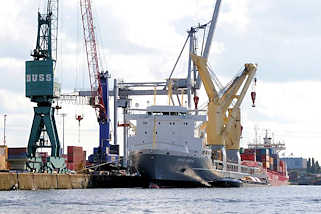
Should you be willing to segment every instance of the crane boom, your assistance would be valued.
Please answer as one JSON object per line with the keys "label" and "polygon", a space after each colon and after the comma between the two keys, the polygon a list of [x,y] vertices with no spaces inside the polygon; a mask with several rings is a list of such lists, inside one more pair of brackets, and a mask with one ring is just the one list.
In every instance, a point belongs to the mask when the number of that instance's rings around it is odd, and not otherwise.
{"label": "crane boom", "polygon": [[[219,97],[214,85],[207,67],[207,59],[193,54],[191,54],[192,59],[197,68],[209,99],[208,108],[208,121],[206,130],[207,134],[207,145],[214,145],[225,146],[229,149],[234,149],[239,146],[239,142],[241,133],[240,116],[240,106],[252,80],[256,72],[256,65],[252,64],[245,64],[245,67],[241,75],[236,77],[228,88],[221,97]],[[241,87],[245,80],[246,81],[239,95],[237,93]],[[231,106],[233,99],[237,99],[236,103]]]}
{"label": "crane boom", "polygon": [[99,65],[97,47],[96,39],[95,34],[95,30],[92,13],[91,0],[80,0],[81,16],[82,18],[83,30],[87,59],[88,68],[89,74],[90,85],[91,87],[92,99],[91,105],[96,109],[96,113],[98,120],[106,118],[106,108],[104,104],[103,97],[101,82],[101,75]]}
{"label": "crane boom", "polygon": [[[255,70],[253,73],[252,65],[256,68],[256,65],[250,64],[246,64],[244,69],[241,74],[236,77],[231,83],[220,99],[221,101],[222,108],[226,110],[232,103],[233,99],[237,99],[237,102],[232,106],[235,107],[239,107],[248,89],[249,85],[251,82],[255,74]],[[241,93],[238,95],[236,95],[239,90],[244,82],[247,77],[247,80],[243,88]]]}
{"label": "crane boom", "polygon": [[257,65],[253,64],[245,64],[245,68],[243,72],[241,77],[243,77],[243,81],[239,83],[240,87],[244,81],[246,77],[246,81],[239,95],[236,96],[237,101],[236,102],[233,106],[232,108],[228,109],[228,116],[223,133],[225,137],[225,141],[226,147],[229,150],[238,150],[240,146],[241,128],[240,117],[241,119],[240,106],[241,104],[250,85],[250,84],[254,77],[257,69]]}
{"label": "crane boom", "polygon": [[198,70],[202,72],[198,72],[202,81],[203,81],[204,85],[204,87],[209,98],[209,99],[214,101],[214,98],[217,103],[218,99],[218,93],[211,79],[210,73],[208,72],[207,65],[207,59],[203,57],[198,56],[194,54],[191,54],[192,59],[195,65],[196,64],[198,66]]}
{"label": "crane boom", "polygon": [[203,81],[204,87],[208,96],[209,100],[208,107],[208,121],[206,129],[207,135],[207,144],[210,145],[220,146],[224,146],[224,140],[222,134],[223,129],[224,125],[224,115],[221,106],[219,102],[219,97],[212,80],[207,67],[207,59],[193,54],[191,54],[193,62],[196,66],[200,75],[201,80]]}
{"label": "crane boom", "polygon": [[[215,8],[213,14],[210,26],[208,35],[206,41],[203,54],[202,53],[202,57],[204,57],[207,61],[209,54],[210,50],[213,39],[213,36],[215,31],[219,13],[221,4],[221,0],[216,0]],[[195,86],[196,89],[200,89],[201,85],[201,80],[200,73],[198,73]]]}

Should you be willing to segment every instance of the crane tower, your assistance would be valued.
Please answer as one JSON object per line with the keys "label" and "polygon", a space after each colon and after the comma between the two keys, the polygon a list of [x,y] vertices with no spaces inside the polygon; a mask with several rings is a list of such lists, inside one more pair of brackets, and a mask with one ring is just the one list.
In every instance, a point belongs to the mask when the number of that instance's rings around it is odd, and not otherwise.
{"label": "crane tower", "polygon": [[93,163],[99,163],[111,161],[111,156],[109,152],[110,151],[115,149],[111,149],[111,147],[118,149],[118,145],[110,145],[110,126],[109,109],[109,105],[108,76],[108,72],[103,72],[99,66],[99,62],[97,45],[94,22],[92,13],[92,9],[91,0],[80,0],[81,15],[83,27],[83,33],[85,44],[87,60],[91,90],[90,105],[95,108],[97,118],[99,125],[99,147],[94,148],[94,153],[89,156],[89,161]]}
{"label": "crane tower", "polygon": [[[35,172],[42,172],[46,171],[51,172],[55,171],[59,173],[65,172],[66,170],[65,160],[61,156],[61,148],[58,136],[54,114],[55,108],[52,107],[53,99],[57,97],[57,86],[54,80],[54,73],[57,56],[58,12],[58,11],[59,0],[47,0],[47,9],[44,14],[38,13],[38,25],[36,47],[32,52],[33,61],[26,61],[25,69],[26,73],[26,97],[30,98],[32,102],[38,103],[34,110],[34,118],[28,143],[27,156],[27,170]],[[36,156],[37,148],[51,148],[51,153],[46,162],[43,162],[41,158]],[[46,135],[49,135],[50,144],[49,142]]]}

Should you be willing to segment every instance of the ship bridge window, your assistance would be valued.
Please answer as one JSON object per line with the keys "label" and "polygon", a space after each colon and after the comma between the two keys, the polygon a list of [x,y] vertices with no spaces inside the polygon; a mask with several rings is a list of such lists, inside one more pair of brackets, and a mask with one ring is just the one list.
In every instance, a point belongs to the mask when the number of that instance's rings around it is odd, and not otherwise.
{"label": "ship bridge window", "polygon": [[181,116],[181,115],[185,116],[186,114],[186,112],[147,112],[148,115],[157,115],[170,116],[168,115],[173,116]]}

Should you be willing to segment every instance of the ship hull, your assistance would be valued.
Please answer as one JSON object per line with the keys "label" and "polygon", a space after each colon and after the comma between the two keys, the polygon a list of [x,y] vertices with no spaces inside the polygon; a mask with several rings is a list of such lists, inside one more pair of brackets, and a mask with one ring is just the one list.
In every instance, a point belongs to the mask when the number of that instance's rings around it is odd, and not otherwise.
{"label": "ship hull", "polygon": [[232,179],[227,179],[221,174],[213,169],[208,158],[185,156],[184,155],[162,154],[156,153],[150,149],[149,153],[140,151],[141,152],[131,152],[130,155],[131,164],[141,175],[152,183],[162,187],[197,187],[202,186],[209,187],[213,186],[222,187],[239,187],[243,184],[240,180],[231,178]]}
{"label": "ship hull", "polygon": [[281,173],[276,172],[274,171],[268,170],[267,172],[269,183],[270,184],[273,186],[275,186],[288,185],[289,183],[289,177],[281,174]]}
{"label": "ship hull", "polygon": [[227,177],[214,169],[209,160],[205,157],[192,157],[190,156],[166,153],[153,150],[145,150],[143,151],[136,151],[130,153],[131,166],[137,170],[141,176],[145,178],[148,181],[147,186],[151,184],[160,187],[231,187],[254,186],[260,186],[269,185],[273,186],[288,185],[288,176],[269,170],[267,172],[268,183],[258,182],[241,181],[239,173],[231,177]]}

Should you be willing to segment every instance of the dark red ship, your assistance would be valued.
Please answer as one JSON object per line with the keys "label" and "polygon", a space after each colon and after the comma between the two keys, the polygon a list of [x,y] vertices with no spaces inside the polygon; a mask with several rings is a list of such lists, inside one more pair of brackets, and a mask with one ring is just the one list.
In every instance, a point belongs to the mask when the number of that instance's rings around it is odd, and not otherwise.
{"label": "dark red ship", "polygon": [[263,137],[264,143],[259,143],[249,144],[247,148],[241,151],[241,158],[242,162],[241,164],[246,166],[253,167],[257,167],[267,174],[267,183],[273,186],[287,185],[289,180],[286,163],[280,159],[279,154],[280,151],[285,150],[285,144],[281,143],[273,143],[271,137],[268,137],[268,133],[267,130],[264,139]]}

